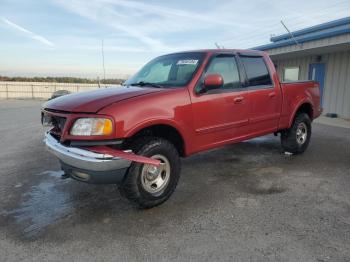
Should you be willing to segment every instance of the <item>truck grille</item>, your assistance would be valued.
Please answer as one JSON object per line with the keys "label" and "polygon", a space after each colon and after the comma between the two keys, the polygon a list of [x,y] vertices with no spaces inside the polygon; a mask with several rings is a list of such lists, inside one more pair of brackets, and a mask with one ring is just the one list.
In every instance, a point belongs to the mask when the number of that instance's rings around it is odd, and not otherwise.
{"label": "truck grille", "polygon": [[64,117],[57,116],[51,115],[51,123],[53,127],[50,131],[50,133],[54,135],[59,137],[60,138],[66,122],[66,118]]}

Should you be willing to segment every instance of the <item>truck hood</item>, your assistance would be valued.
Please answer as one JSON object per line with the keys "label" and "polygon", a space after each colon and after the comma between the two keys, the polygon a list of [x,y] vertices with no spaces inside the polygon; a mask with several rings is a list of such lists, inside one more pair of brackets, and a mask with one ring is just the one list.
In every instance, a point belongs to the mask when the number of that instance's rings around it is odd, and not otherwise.
{"label": "truck hood", "polygon": [[116,87],[100,89],[97,90],[78,93],[66,95],[50,100],[43,105],[43,108],[48,109],[70,112],[91,113],[95,113],[107,106],[114,103],[127,99],[138,96],[144,95],[161,91],[162,89],[142,87]]}

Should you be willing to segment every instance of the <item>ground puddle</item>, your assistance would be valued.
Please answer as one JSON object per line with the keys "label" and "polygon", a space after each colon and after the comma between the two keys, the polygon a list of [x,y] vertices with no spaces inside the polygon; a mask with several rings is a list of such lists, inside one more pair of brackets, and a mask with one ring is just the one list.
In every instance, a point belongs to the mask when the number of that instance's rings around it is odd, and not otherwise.
{"label": "ground puddle", "polygon": [[25,236],[29,237],[34,237],[39,234],[48,226],[71,213],[72,209],[72,202],[70,199],[70,194],[60,190],[60,186],[67,183],[67,180],[58,180],[63,173],[62,171],[46,171],[37,175],[47,176],[39,184],[31,187],[29,192],[23,193],[23,199],[18,208],[2,212],[2,215],[9,216],[13,218],[17,224],[19,224]]}

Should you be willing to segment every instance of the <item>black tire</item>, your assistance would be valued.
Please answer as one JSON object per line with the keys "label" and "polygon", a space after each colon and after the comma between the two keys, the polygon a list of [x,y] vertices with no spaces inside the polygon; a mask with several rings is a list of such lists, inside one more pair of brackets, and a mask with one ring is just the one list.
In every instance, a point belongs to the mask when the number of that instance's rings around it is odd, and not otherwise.
{"label": "black tire", "polygon": [[[304,113],[301,113],[296,116],[294,121],[292,125],[289,129],[282,131],[281,136],[281,144],[284,151],[287,152],[295,154],[300,154],[304,152],[308,146],[311,138],[312,129],[311,128],[311,121],[308,115]],[[305,126],[306,128],[306,138],[305,138],[302,143],[300,135],[298,136],[297,137],[298,128],[301,128],[303,131]]]}
{"label": "black tire", "polygon": [[164,183],[164,188],[159,187],[160,191],[155,193],[147,191],[147,186],[145,186],[142,180],[145,176],[142,171],[146,169],[150,165],[145,165],[141,163],[133,162],[129,168],[122,183],[118,187],[121,194],[142,208],[150,208],[159,205],[168,199],[174,191],[177,185],[180,176],[181,162],[178,151],[176,149],[173,144],[166,140],[161,138],[147,137],[136,140],[132,147],[134,153],[145,156],[150,157],[158,155],[164,157],[168,160],[169,166],[167,176],[168,178],[166,183]]}

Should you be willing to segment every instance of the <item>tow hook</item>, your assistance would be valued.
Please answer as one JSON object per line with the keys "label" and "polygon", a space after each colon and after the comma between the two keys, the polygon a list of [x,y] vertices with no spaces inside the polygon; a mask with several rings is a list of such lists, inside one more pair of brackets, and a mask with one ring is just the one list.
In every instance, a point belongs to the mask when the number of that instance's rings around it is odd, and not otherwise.
{"label": "tow hook", "polygon": [[70,178],[70,175],[65,172],[61,175],[61,179],[66,179]]}

